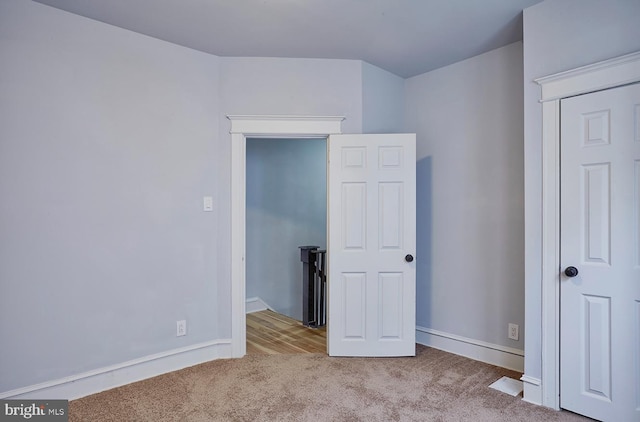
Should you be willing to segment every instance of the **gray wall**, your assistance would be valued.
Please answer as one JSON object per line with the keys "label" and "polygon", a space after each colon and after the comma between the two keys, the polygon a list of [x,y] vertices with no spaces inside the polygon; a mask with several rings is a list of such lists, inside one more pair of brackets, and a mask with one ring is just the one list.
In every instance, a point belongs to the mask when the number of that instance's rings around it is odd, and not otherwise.
{"label": "gray wall", "polygon": [[[360,133],[362,129],[362,62],[355,60],[259,58],[233,57],[221,57],[220,90],[221,101],[223,105],[221,112],[224,123],[228,114],[334,115],[346,116],[341,129],[346,133]],[[228,135],[228,124],[223,124],[224,136]]]}
{"label": "gray wall", "polygon": [[[218,122],[218,58],[79,17],[29,1],[2,0],[0,8],[0,208],[0,392],[58,378],[223,336],[216,317],[216,280],[217,254],[216,233],[217,213],[202,212],[202,196],[213,194]],[[176,323],[180,319],[187,319],[189,336],[176,338]]]}
{"label": "gray wall", "polygon": [[220,204],[218,226],[219,252],[218,259],[221,264],[218,269],[218,297],[220,325],[223,338],[231,336],[230,226],[230,164],[231,156],[229,128],[230,124],[226,116],[231,114],[292,115],[317,115],[346,116],[341,126],[344,133],[360,133],[362,129],[362,67],[360,61],[350,60],[253,58],[220,58],[220,142],[216,151],[216,172],[220,197],[225,199]]}
{"label": "gray wall", "polygon": [[247,139],[246,170],[246,298],[260,297],[275,310],[298,320],[302,320],[302,266],[298,246],[313,245],[326,248],[326,204],[327,199],[326,176],[326,139]]}
{"label": "gray wall", "polygon": [[[522,59],[519,43],[407,80],[402,93],[396,76],[356,60],[224,58],[208,55],[23,0],[1,0],[0,5],[0,319],[0,391],[5,391],[204,341],[230,338],[230,143],[228,114],[344,115],[343,132],[410,131],[418,132],[418,325],[493,343],[522,348],[506,338],[506,322],[522,323],[522,243],[526,242],[526,371],[529,376],[540,376],[540,170],[541,110],[534,78],[640,49],[640,1],[548,0],[524,12],[524,91],[525,141],[522,149]],[[525,174],[527,226],[522,234],[522,166]],[[175,320],[188,319],[189,336],[175,338]],[[399,128],[395,105],[404,101],[406,125]],[[214,197],[214,212],[202,213],[202,199],[205,195]]]}
{"label": "gray wall", "polygon": [[524,15],[524,102],[525,206],[526,224],[525,228],[526,274],[526,315],[525,374],[536,379],[541,376],[541,224],[542,125],[542,107],[540,103],[540,89],[533,79],[640,50],[640,0],[547,0],[525,10]]}
{"label": "gray wall", "polygon": [[522,43],[515,43],[482,55],[430,72],[407,79],[405,86],[405,107],[406,131],[417,133],[417,325],[488,343],[523,349],[522,335],[518,342],[507,338],[508,323],[516,323],[522,328],[524,323],[523,222],[523,200]]}
{"label": "gray wall", "polygon": [[[201,342],[231,337],[230,223],[230,138],[227,114],[276,114],[345,115],[344,132],[362,131],[362,64],[355,60],[235,59],[208,55],[28,1],[1,0],[0,9],[0,215],[0,392],[56,379]],[[189,335],[177,338],[175,321],[186,318]],[[214,197],[214,212],[202,212],[202,196]]]}
{"label": "gray wall", "polygon": [[404,79],[398,76],[362,61],[362,86],[363,110],[362,133],[398,133],[404,131]]}

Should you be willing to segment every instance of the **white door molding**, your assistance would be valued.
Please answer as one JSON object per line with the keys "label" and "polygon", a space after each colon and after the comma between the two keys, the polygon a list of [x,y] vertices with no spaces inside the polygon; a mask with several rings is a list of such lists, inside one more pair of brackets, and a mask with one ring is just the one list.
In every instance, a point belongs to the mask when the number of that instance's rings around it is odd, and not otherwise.
{"label": "white door molding", "polygon": [[246,193],[246,137],[271,138],[325,138],[333,134],[341,134],[341,123],[345,118],[341,116],[311,116],[227,115],[231,123],[231,281],[232,357],[243,357],[246,353],[246,319],[245,308],[246,302],[245,267]]}
{"label": "white door molding", "polygon": [[640,82],[640,51],[605,61],[544,77],[534,80],[541,86],[542,92],[541,100],[543,109],[542,156],[542,196],[541,200],[542,232],[542,266],[541,270],[542,302],[542,379],[539,386],[532,385],[529,390],[532,397],[527,397],[526,387],[524,400],[537,401],[535,397],[541,397],[542,405],[559,410],[560,403],[559,374],[560,327],[559,322],[560,276],[560,245],[559,241],[560,201],[560,105],[560,99],[634,83]]}

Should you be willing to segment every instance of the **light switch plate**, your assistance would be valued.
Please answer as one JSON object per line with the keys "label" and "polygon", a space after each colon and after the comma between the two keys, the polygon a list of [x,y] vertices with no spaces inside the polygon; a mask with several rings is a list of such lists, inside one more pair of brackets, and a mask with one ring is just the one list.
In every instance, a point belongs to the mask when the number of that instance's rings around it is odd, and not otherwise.
{"label": "light switch plate", "polygon": [[206,196],[204,197],[203,198],[203,211],[207,212],[213,210],[213,198],[210,196]]}
{"label": "light switch plate", "polygon": [[186,320],[178,320],[177,323],[177,331],[176,336],[185,336],[187,331]]}

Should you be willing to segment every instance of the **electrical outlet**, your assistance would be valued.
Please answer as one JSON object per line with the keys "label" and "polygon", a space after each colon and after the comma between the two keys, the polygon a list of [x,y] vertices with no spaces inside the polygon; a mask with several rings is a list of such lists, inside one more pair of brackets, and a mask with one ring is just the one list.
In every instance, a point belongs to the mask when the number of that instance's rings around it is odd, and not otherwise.
{"label": "electrical outlet", "polygon": [[517,324],[509,323],[508,326],[508,337],[509,339],[518,340],[519,338],[519,327]]}
{"label": "electrical outlet", "polygon": [[177,332],[176,336],[185,336],[187,332],[187,329],[186,320],[181,320],[177,321]]}

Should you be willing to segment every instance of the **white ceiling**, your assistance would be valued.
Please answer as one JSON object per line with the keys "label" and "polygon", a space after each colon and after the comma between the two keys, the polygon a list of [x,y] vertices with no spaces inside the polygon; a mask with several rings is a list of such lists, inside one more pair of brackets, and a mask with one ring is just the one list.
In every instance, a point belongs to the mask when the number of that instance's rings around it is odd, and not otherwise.
{"label": "white ceiling", "polygon": [[319,58],[357,59],[365,61],[403,77],[414,76],[488,51],[522,39],[522,10],[542,0],[35,0],[41,3],[167,41],[220,56]]}

